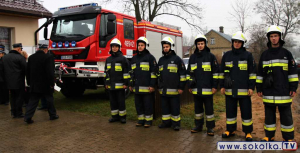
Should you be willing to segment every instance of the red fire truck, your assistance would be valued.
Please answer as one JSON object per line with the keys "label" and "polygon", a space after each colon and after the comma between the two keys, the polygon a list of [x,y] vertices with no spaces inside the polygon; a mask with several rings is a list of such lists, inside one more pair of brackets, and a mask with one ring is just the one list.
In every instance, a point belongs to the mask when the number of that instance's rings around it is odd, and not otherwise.
{"label": "red fire truck", "polygon": [[[175,42],[175,50],[180,57],[182,56],[182,33],[179,27],[169,25],[161,23],[156,23],[144,21],[137,23],[135,17],[112,11],[103,9],[96,3],[90,3],[81,5],[59,8],[59,10],[54,13],[53,17],[47,20],[47,22],[36,31],[36,36],[38,31],[44,28],[44,36],[47,40],[48,25],[53,23],[53,27],[51,32],[51,36],[49,42],[49,51],[55,58],[56,75],[61,77],[63,83],[57,82],[57,85],[61,87],[61,92],[67,97],[82,95],[86,89],[97,89],[97,87],[103,86],[105,72],[94,72],[97,71],[104,71],[105,60],[110,56],[109,52],[110,48],[110,41],[114,38],[118,38],[122,44],[121,50],[126,57],[130,60],[136,53],[136,41],[139,37],[144,36],[149,40],[150,45],[148,49],[155,56],[157,60],[162,56],[161,40],[166,36],[170,36]],[[61,63],[70,68],[86,69],[94,71],[86,71],[70,69],[67,68],[68,74],[58,70],[61,64]],[[129,94],[129,90],[125,91]]]}

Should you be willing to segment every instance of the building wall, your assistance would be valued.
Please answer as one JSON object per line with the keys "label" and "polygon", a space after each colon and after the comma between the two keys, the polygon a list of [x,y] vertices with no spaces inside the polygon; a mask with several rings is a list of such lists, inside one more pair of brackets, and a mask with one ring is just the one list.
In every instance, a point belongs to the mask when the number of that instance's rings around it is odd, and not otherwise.
{"label": "building wall", "polygon": [[11,45],[15,43],[22,43],[24,47],[23,47],[25,51],[29,53],[33,52],[35,43],[34,37],[34,33],[38,28],[38,18],[33,17],[21,16],[16,16],[4,14],[0,14],[0,27],[9,28],[11,28]]}

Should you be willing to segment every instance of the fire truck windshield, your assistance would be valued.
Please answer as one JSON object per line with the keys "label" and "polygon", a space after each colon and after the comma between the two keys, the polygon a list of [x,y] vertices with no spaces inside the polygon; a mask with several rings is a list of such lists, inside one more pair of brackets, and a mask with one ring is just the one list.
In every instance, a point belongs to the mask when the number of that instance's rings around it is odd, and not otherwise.
{"label": "fire truck windshield", "polygon": [[83,14],[85,15],[68,16],[56,18],[53,23],[53,26],[51,34],[51,39],[63,39],[65,40],[69,38],[72,39],[76,38],[79,39],[83,39],[94,34],[97,14]]}

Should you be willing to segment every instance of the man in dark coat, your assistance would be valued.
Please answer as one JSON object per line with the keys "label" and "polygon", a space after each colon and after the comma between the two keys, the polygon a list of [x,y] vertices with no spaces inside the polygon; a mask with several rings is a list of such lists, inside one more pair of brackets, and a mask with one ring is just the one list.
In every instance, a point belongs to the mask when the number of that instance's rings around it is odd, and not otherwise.
{"label": "man in dark coat", "polygon": [[6,83],[4,77],[4,70],[3,63],[2,59],[5,54],[5,50],[4,52],[5,46],[0,44],[0,104],[8,105],[9,103],[9,90],[7,88]]}
{"label": "man in dark coat", "polygon": [[24,116],[22,111],[23,99],[23,94],[25,90],[25,78],[26,66],[26,62],[25,58],[21,55],[22,47],[22,43],[18,43],[13,45],[13,50],[10,51],[9,54],[3,57],[4,75],[5,81],[7,84],[7,88],[10,90],[11,94],[11,113],[14,118],[23,118]]}
{"label": "man in dark coat", "polygon": [[44,96],[47,101],[48,107],[48,111],[50,118],[50,120],[54,120],[59,118],[60,117],[56,114],[56,110],[54,106],[53,99],[53,94],[55,82],[54,81],[54,59],[52,55],[47,54],[48,50],[48,46],[46,45],[40,45],[39,50],[34,54],[29,57],[28,62],[28,67],[26,75],[27,82],[30,87],[30,98],[29,103],[26,108],[26,111],[24,121],[29,124],[33,123],[33,122],[32,118],[38,105],[40,99]]}

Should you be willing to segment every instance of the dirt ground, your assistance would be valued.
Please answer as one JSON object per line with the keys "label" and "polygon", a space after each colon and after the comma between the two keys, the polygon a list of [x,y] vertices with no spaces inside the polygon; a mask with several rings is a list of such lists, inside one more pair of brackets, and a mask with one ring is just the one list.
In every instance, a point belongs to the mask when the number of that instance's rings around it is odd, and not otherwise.
{"label": "dirt ground", "polygon": [[[252,110],[253,130],[253,135],[254,139],[259,140],[264,137],[265,137],[264,126],[264,117],[265,119],[264,105],[262,101],[262,98],[258,97],[256,93],[252,96]],[[295,131],[295,139],[299,145],[300,141],[300,95],[300,90],[297,91],[297,96],[293,98],[292,111],[293,119]],[[218,134],[220,134],[224,131],[226,130],[226,113],[224,113],[220,115],[221,120],[217,121],[215,130],[216,130]],[[283,140],[280,128],[280,119],[278,110],[277,108],[276,119],[277,117],[276,123],[276,127],[277,127],[275,136],[275,140],[277,141],[281,141]],[[236,132],[238,136],[242,136],[246,135],[242,132],[242,123],[241,118],[240,109],[238,109],[237,124],[237,132]]]}

